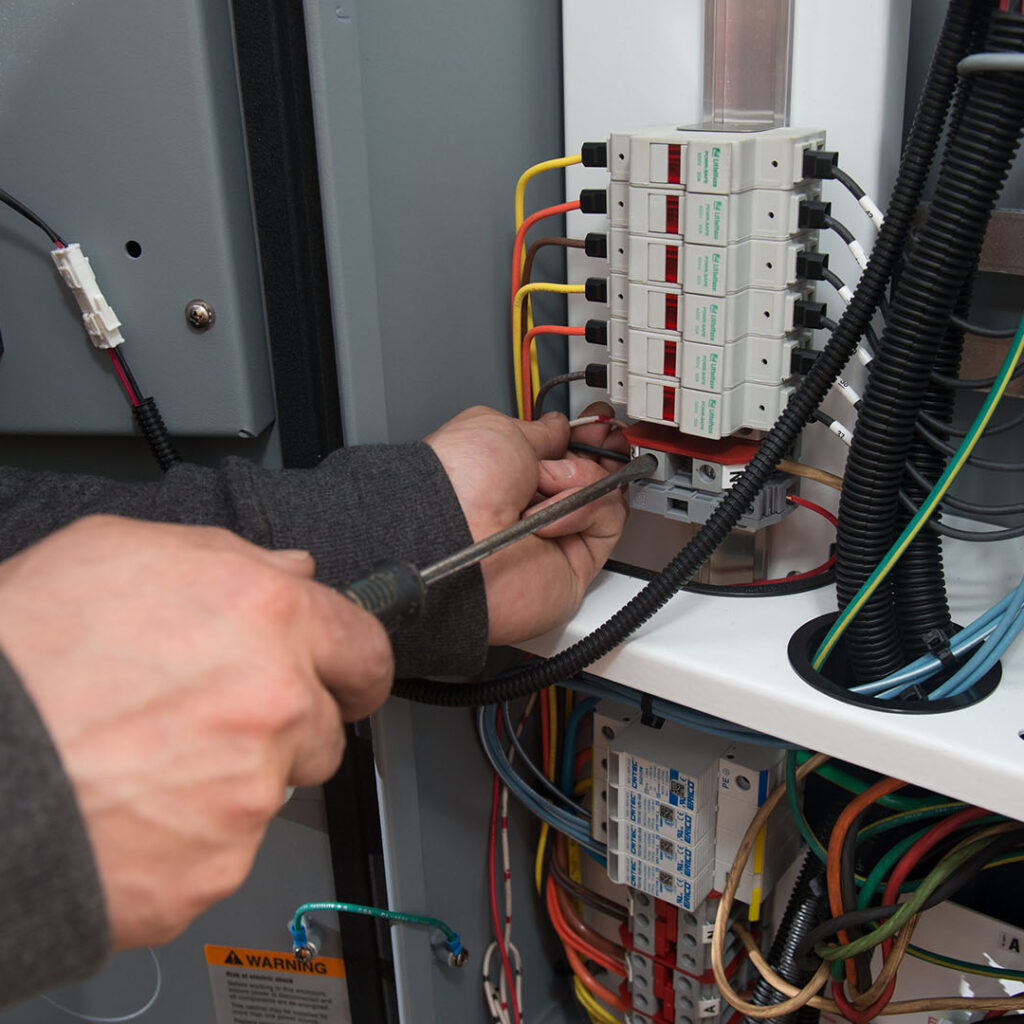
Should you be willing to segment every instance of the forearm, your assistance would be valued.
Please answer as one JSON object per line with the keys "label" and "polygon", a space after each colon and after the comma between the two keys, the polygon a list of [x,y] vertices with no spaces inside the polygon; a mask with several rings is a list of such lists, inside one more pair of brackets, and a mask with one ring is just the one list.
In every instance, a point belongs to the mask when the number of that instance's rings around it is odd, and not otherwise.
{"label": "forearm", "polygon": [[7,925],[0,935],[0,1006],[16,1002],[57,983],[81,978],[95,971],[109,952],[110,938],[102,891],[85,827],[64,769],[37,711],[5,658],[0,652],[0,836],[0,890]]}
{"label": "forearm", "polygon": [[[230,459],[217,469],[188,465],[177,466],[156,483],[122,483],[102,478],[0,470],[0,560],[77,518],[96,512],[140,519],[225,527],[260,545],[275,548],[296,547],[309,549],[316,559],[318,578],[334,587],[353,580],[385,560],[401,558],[423,565],[471,541],[457,498],[430,447],[414,444],[347,449],[333,454],[314,470],[266,470],[239,459]],[[480,667],[486,650],[487,612],[482,577],[477,569],[431,589],[423,622],[395,639],[395,652],[398,674],[470,674]]]}

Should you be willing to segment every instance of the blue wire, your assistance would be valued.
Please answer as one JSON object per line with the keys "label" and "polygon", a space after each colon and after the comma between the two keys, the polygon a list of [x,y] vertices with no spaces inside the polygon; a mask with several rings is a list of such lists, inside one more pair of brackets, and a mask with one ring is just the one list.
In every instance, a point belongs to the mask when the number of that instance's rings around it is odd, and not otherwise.
{"label": "blue wire", "polygon": [[579,728],[583,718],[595,708],[599,701],[597,697],[588,697],[576,705],[567,720],[563,742],[563,751],[560,782],[562,791],[565,795],[571,797],[573,789],[573,777]]}

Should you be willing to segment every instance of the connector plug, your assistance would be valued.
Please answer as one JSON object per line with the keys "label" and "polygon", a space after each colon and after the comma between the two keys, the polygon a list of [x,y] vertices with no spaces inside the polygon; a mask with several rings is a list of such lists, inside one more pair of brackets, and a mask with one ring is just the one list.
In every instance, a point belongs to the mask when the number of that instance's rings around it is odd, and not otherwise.
{"label": "connector plug", "polygon": [[816,350],[803,348],[797,348],[792,351],[790,363],[790,371],[791,375],[795,375],[802,376],[807,374],[816,361],[820,353]]}
{"label": "connector plug", "polygon": [[585,235],[584,242],[584,251],[587,256],[597,258],[607,258],[608,252],[608,239],[606,234],[599,232],[590,232]]}
{"label": "connector plug", "polygon": [[804,151],[802,170],[804,178],[815,179],[833,179],[835,170],[838,166],[838,152],[819,149],[809,149]]}
{"label": "connector plug", "polygon": [[581,162],[584,167],[598,167],[603,168],[607,167],[608,159],[608,148],[606,142],[584,142],[581,147]]}
{"label": "connector plug", "polygon": [[798,210],[798,228],[803,229],[818,229],[827,227],[827,220],[831,212],[831,202],[816,200],[804,200],[799,203]]}
{"label": "connector plug", "polygon": [[579,194],[580,212],[587,214],[603,214],[607,213],[607,193],[606,189],[587,188],[589,189],[582,189]]}
{"label": "connector plug", "polygon": [[810,280],[824,280],[829,262],[829,255],[825,253],[812,251],[800,251],[796,257],[796,273],[798,277]]}
{"label": "connector plug", "polygon": [[101,349],[112,349],[123,343],[124,339],[120,331],[121,323],[100,290],[88,258],[83,254],[79,243],[53,250],[50,254],[62,278],[74,296],[82,313],[82,319],[93,345]]}
{"label": "connector plug", "polygon": [[608,368],[607,364],[592,363],[587,365],[585,369],[585,382],[588,387],[603,389],[607,389],[608,385]]}
{"label": "connector plug", "polygon": [[591,277],[586,279],[585,284],[585,297],[588,301],[602,303],[607,303],[608,299],[608,283],[607,278]]}
{"label": "connector plug", "polygon": [[584,329],[584,335],[587,342],[593,344],[607,346],[608,325],[606,321],[597,319],[591,319],[586,322]]}
{"label": "connector plug", "polygon": [[824,321],[827,317],[827,303],[802,300],[797,300],[794,304],[794,327],[817,329],[825,326]]}

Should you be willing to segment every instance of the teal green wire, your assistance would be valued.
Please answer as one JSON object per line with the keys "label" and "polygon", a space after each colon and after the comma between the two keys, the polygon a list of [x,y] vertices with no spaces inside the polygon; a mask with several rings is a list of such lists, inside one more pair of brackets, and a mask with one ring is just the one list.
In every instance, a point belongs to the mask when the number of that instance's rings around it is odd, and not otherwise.
{"label": "teal green wire", "polygon": [[917,534],[923,527],[965,464],[991,418],[1009,383],[1015,366],[1024,350],[1024,317],[1022,317],[1012,344],[982,407],[960,445],[931,491],[921,504],[918,510],[854,597],[841,612],[819,647],[812,661],[813,669],[820,671],[835,645],[858,612],[893,568]]}
{"label": "teal green wire", "polygon": [[335,911],[341,913],[353,913],[403,923],[433,927],[439,929],[448,941],[454,941],[458,939],[457,933],[444,922],[437,918],[423,915],[410,914],[374,907],[356,904],[339,902],[314,902],[301,905],[295,912],[293,926],[296,930],[302,926],[302,919],[305,914],[316,911]]}
{"label": "teal green wire", "polygon": [[905,811],[880,819],[865,827],[858,832],[858,842],[865,840],[892,829],[929,819],[944,817],[969,805],[965,803],[949,801],[944,803],[934,804],[914,810]]}
{"label": "teal green wire", "polygon": [[[829,781],[852,793],[858,794],[865,791],[869,784],[862,781],[832,762],[828,762],[817,768],[817,774]],[[933,805],[941,798],[934,795],[922,797],[909,796],[898,792],[880,797],[877,803],[895,810],[914,810]],[[796,752],[798,763],[802,764],[813,756],[812,752],[800,750]]]}
{"label": "teal green wire", "polygon": [[916,832],[906,837],[891,848],[880,858],[866,878],[858,894],[857,904],[858,908],[863,909],[872,905],[872,900],[881,883],[888,875],[891,869],[915,842],[929,831],[932,826],[926,826]]}

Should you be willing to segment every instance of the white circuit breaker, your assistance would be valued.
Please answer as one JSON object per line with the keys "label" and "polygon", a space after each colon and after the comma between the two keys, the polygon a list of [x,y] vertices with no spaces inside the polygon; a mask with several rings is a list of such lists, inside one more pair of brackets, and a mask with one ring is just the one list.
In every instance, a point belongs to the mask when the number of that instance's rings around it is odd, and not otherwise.
{"label": "white circuit breaker", "polygon": [[670,128],[613,133],[608,141],[609,187],[609,388],[612,401],[624,406],[632,419],[671,426],[688,435],[717,439],[748,430],[769,430],[792,392],[793,350],[810,341],[794,312],[812,293],[801,273],[799,256],[817,251],[817,233],[801,227],[801,204],[820,198],[819,183],[803,179],[803,153],[825,147],[824,131],[781,127],[757,132],[721,132]]}

